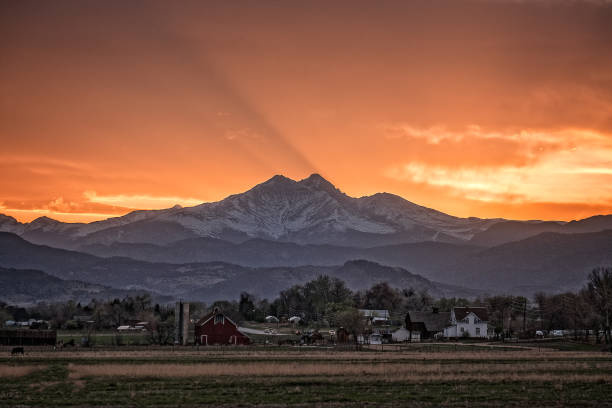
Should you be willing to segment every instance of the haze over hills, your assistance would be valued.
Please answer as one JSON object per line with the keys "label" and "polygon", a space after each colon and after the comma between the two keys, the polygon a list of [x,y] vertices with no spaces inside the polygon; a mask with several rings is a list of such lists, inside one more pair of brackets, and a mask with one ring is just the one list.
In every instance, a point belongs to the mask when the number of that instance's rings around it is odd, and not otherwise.
{"label": "haze over hills", "polygon": [[81,251],[102,257],[118,256],[154,262],[181,263],[209,262],[218,261],[234,263],[244,266],[262,267],[269,266],[294,266],[307,265],[328,266],[341,264],[347,261],[357,259],[367,259],[385,264],[404,267],[410,270],[420,270],[426,275],[438,270],[452,267],[459,259],[483,249],[472,245],[443,243],[430,241],[364,248],[329,245],[307,245],[258,239],[253,239],[240,243],[235,243],[213,238],[197,238],[179,241],[166,245],[114,243],[109,246],[103,245],[82,246]]}
{"label": "haze over hills", "polygon": [[[435,293],[469,293],[466,289],[442,287],[438,282],[463,288],[472,288],[495,293],[511,293],[531,295],[536,291],[556,292],[579,289],[583,286],[590,270],[596,266],[612,264],[612,230],[593,233],[575,234],[545,233],[525,240],[488,248],[437,242],[427,242],[366,248],[302,245],[261,240],[253,240],[240,244],[233,244],[218,240],[206,240],[207,247],[190,248],[194,254],[205,255],[201,261],[176,263],[143,261],[124,257],[112,257],[104,258],[79,252],[32,244],[13,234],[0,232],[0,266],[42,270],[60,278],[104,284],[123,289],[142,289],[178,295],[198,292],[205,297],[217,293],[250,290],[259,285],[263,288],[285,288],[302,281],[303,276],[315,277],[319,274],[334,274],[339,266],[356,259],[363,259],[378,265],[387,275],[374,268],[369,270],[374,274],[370,279],[363,276],[353,289],[360,288],[375,277],[396,286],[407,284],[385,265],[401,269],[408,275],[413,272],[439,286]],[[146,253],[159,253],[160,257],[165,257],[164,247],[148,245]],[[217,284],[221,285],[215,290],[209,289]],[[178,248],[189,246],[178,244]]]}
{"label": "haze over hills", "polygon": [[246,266],[288,266],[311,265],[327,266],[340,264],[353,259],[365,259],[387,265],[402,267],[435,281],[498,292],[505,291],[530,295],[539,290],[558,292],[579,289],[583,285],[590,270],[597,266],[612,264],[612,229],[598,232],[577,234],[555,233],[544,233],[522,240],[488,248],[470,245],[433,242],[410,243],[369,248],[358,248],[327,245],[303,245],[255,239],[238,244],[207,238],[191,239],[164,246],[146,244],[118,244],[85,248],[92,253],[102,256],[120,255],[138,259],[147,259],[159,262],[204,262],[219,261],[230,262]]}
{"label": "haze over hills", "polygon": [[[146,291],[127,290],[117,289],[102,285],[70,280],[64,280],[50,275],[41,271],[35,270],[4,268],[0,268],[0,299],[10,304],[22,306],[36,304],[40,302],[63,302],[71,300],[77,302],[88,302],[94,299],[106,300],[116,298],[122,298],[129,295],[133,296],[144,293]],[[172,298],[153,293],[156,302],[172,301]]]}
{"label": "haze over hills", "polygon": [[[307,282],[323,274],[342,277],[353,290],[366,289],[376,283],[384,281],[395,287],[427,291],[434,296],[476,296],[480,291],[430,281],[403,268],[385,266],[369,261],[349,261],[341,265],[258,268],[247,267],[221,262],[176,264],[144,262],[126,258],[102,258],[69,250],[59,249],[30,243],[12,233],[0,233],[0,265],[11,268],[40,270],[63,280],[80,281],[126,290],[142,290],[182,299],[209,301],[236,297],[243,291],[264,297],[275,297],[279,291],[294,285]],[[0,292],[0,298],[7,294]]]}
{"label": "haze over hills", "polygon": [[520,240],[546,232],[569,233],[580,233],[595,232],[612,229],[612,215],[599,215],[580,220],[574,220],[567,223],[552,221],[526,222],[516,221],[502,221],[492,225],[487,229],[474,235],[469,241],[475,245],[493,246]]}

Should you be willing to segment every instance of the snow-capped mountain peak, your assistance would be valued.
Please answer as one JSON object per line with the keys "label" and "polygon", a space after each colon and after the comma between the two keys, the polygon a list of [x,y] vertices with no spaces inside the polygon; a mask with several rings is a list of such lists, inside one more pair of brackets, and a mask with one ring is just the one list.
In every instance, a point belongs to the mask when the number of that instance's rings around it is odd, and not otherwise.
{"label": "snow-capped mountain peak", "polygon": [[[428,240],[465,240],[490,225],[486,220],[457,218],[410,202],[396,195],[384,193],[358,198],[348,196],[319,174],[313,174],[302,180],[296,181],[281,175],[276,175],[243,193],[232,195],[220,201],[184,208],[177,206],[163,210],[138,210],[123,216],[87,224],[66,224],[44,217],[25,225],[27,230],[37,229],[65,231],[72,239],[90,243],[133,242],[145,242],[156,243],[160,236],[165,242],[188,237],[210,237],[241,241],[252,238],[260,238],[301,243],[330,243],[354,246],[370,246],[389,243],[412,242]],[[10,222],[0,223],[0,229],[8,230]]]}

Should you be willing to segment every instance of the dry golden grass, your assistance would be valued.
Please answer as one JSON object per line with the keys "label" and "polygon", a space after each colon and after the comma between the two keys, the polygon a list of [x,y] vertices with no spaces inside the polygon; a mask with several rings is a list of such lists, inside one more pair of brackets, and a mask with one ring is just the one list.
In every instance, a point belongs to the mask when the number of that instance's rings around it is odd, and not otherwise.
{"label": "dry golden grass", "polygon": [[0,365],[0,378],[5,377],[18,377],[23,376],[42,369],[46,366],[18,366],[4,365]]}
{"label": "dry golden grass", "polygon": [[174,364],[137,364],[69,365],[70,377],[75,378],[98,376],[153,377],[206,377],[225,376],[248,377],[287,377],[291,376],[310,377],[349,377],[353,380],[365,379],[374,377],[378,380],[411,382],[457,380],[502,381],[577,381],[588,382],[599,381],[612,382],[612,375],[608,374],[571,373],[571,371],[604,369],[609,372],[612,368],[612,362],[592,363],[559,362],[555,363],[503,364],[382,364],[363,363],[343,364],[287,362],[242,363]]}
{"label": "dry golden grass", "polygon": [[339,361],[354,360],[358,361],[395,360],[404,360],[408,359],[419,360],[520,360],[577,359],[604,359],[612,361],[612,355],[593,352],[564,352],[552,350],[531,350],[501,351],[492,350],[474,351],[465,350],[432,352],[398,351],[377,352],[367,351],[360,352],[325,350],[273,350],[242,349],[210,350],[202,348],[198,351],[190,348],[176,348],[178,349],[116,351],[104,350],[54,351],[30,352],[23,359],[33,358],[60,359],[85,359],[94,358],[98,359],[135,358],[166,359],[170,357],[202,359],[210,358],[219,359],[239,359],[247,361],[251,359],[264,359],[288,361],[316,359],[320,360]]}

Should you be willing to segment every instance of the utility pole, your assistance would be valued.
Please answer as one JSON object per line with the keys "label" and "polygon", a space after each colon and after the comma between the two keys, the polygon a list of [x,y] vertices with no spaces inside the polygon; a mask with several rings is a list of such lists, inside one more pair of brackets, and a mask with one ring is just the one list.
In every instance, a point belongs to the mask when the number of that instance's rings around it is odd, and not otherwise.
{"label": "utility pole", "polygon": [[504,328],[505,324],[505,308],[502,308],[502,341],[505,341],[505,337],[506,337]]}
{"label": "utility pole", "polygon": [[527,302],[527,298],[524,298],[524,302],[523,319],[523,335],[526,331],[526,316]]}
{"label": "utility pole", "polygon": [[505,318],[506,316],[506,308],[503,308],[502,311],[502,341],[506,342],[506,337],[509,337],[507,336],[506,335],[506,330],[505,332],[504,327],[506,324]]}

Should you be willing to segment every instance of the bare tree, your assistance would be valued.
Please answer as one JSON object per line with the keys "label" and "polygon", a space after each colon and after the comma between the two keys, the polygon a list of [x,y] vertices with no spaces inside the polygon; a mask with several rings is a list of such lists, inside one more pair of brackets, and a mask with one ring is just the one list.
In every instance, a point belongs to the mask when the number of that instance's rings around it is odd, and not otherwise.
{"label": "bare tree", "polygon": [[606,267],[600,267],[594,269],[589,276],[588,286],[588,291],[596,309],[599,312],[603,322],[606,345],[612,342],[610,334],[610,318],[612,314],[612,268]]}

